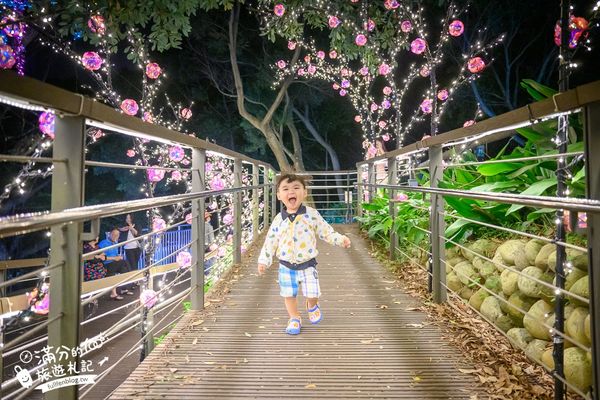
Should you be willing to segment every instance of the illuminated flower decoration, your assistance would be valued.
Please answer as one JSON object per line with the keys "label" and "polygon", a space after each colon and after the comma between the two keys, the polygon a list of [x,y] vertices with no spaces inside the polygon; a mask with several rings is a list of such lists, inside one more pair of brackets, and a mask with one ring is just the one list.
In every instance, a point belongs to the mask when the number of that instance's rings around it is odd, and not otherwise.
{"label": "illuminated flower decoration", "polygon": [[163,219],[159,217],[155,217],[153,220],[152,227],[153,231],[158,231],[162,230],[166,228],[166,223]]}
{"label": "illuminated flower decoration", "polygon": [[411,48],[411,52],[418,55],[423,53],[426,49],[427,44],[425,40],[421,38],[417,38],[412,41],[410,46]]}
{"label": "illuminated flower decoration", "polygon": [[428,77],[430,74],[430,70],[428,66],[423,66],[420,70],[419,72],[420,76],[424,77]]}
{"label": "illuminated flower decoration", "polygon": [[211,172],[213,168],[213,164],[209,162],[205,162],[205,173],[209,173]]}
{"label": "illuminated flower decoration", "polygon": [[169,157],[172,161],[177,162],[182,161],[185,155],[184,150],[182,147],[176,145],[174,146],[169,147]]}
{"label": "illuminated flower decoration", "polygon": [[369,71],[368,67],[364,66],[365,67],[362,67],[359,71],[360,74],[364,76],[368,75]]}
{"label": "illuminated flower decoration", "polygon": [[55,136],[55,114],[48,112],[42,112],[38,119],[38,126],[43,135],[47,136],[54,140]]}
{"label": "illuminated flower decoration", "polygon": [[232,214],[230,213],[228,213],[223,216],[223,223],[227,225],[231,225],[232,224],[234,219]]}
{"label": "illuminated flower decoration", "polygon": [[158,300],[158,296],[156,292],[154,290],[150,289],[144,289],[140,294],[140,303],[145,307],[148,309],[152,308],[156,303]]}
{"label": "illuminated flower decoration", "polygon": [[420,105],[420,108],[424,114],[428,114],[432,112],[432,100],[430,99],[424,99]]}
{"label": "illuminated flower decoration", "polygon": [[317,57],[323,60],[324,58],[325,60],[325,52],[323,51],[318,51],[317,53]]}
{"label": "illuminated flower decoration", "polygon": [[89,28],[91,32],[96,33],[99,35],[104,35],[106,31],[106,29],[105,20],[103,16],[99,15],[92,15],[88,20],[88,28]]}
{"label": "illuminated flower decoration", "polygon": [[371,144],[368,139],[365,139],[362,143],[362,148],[364,149],[368,149],[371,145]]}
{"label": "illuminated flower decoration", "polygon": [[457,37],[463,34],[464,30],[464,25],[462,21],[458,20],[453,20],[449,25],[448,31],[451,36]]}
{"label": "illuminated flower decoration", "polygon": [[279,17],[283,16],[285,12],[285,8],[283,4],[279,3],[274,6],[274,14]]}
{"label": "illuminated flower decoration", "polygon": [[438,99],[442,101],[444,101],[448,98],[449,94],[447,90],[445,89],[441,89],[443,90],[438,91],[437,96]]}
{"label": "illuminated flower decoration", "polygon": [[3,18],[0,22],[0,26],[3,26],[2,31],[9,37],[22,37],[26,26],[24,23],[18,22],[14,16],[8,16]]}
{"label": "illuminated flower decoration", "polygon": [[153,123],[154,121],[154,119],[151,113],[147,111],[146,110],[143,114],[142,120],[148,123]]}
{"label": "illuminated flower decoration", "polygon": [[381,107],[385,109],[389,109],[391,106],[391,105],[390,101],[386,99],[387,100],[383,100],[381,104]]}
{"label": "illuminated flower decoration", "polygon": [[398,1],[394,0],[385,0],[384,3],[384,7],[389,10],[398,8],[399,6],[399,5]]}
{"label": "illuminated flower decoration", "polygon": [[329,16],[328,23],[330,28],[336,28],[340,23],[340,21],[338,17],[334,16]]}
{"label": "illuminated flower decoration", "polygon": [[95,71],[101,68],[104,61],[97,52],[88,51],[90,52],[85,52],[81,58],[81,61],[84,67],[85,68],[91,71]]}
{"label": "illuminated flower decoration", "polygon": [[164,178],[165,174],[165,170],[163,169],[158,168],[158,166],[154,166],[153,168],[147,170],[147,172],[148,180],[155,183],[160,181]]}
{"label": "illuminated flower decoration", "polygon": [[316,73],[316,66],[312,65],[309,65],[307,70],[310,75],[311,73],[311,75]]}
{"label": "illuminated flower decoration", "polygon": [[389,95],[393,92],[392,91],[391,87],[387,86],[386,85],[383,89],[384,96],[385,95]]}
{"label": "illuminated flower decoration", "polygon": [[368,21],[363,24],[363,28],[371,32],[375,29],[375,22],[371,19],[369,17]]}
{"label": "illuminated flower decoration", "polygon": [[217,256],[220,257],[224,257],[226,253],[226,251],[224,247],[219,247],[217,251]]}
{"label": "illuminated flower decoration", "polygon": [[390,140],[390,138],[389,134],[384,134],[382,136],[381,134],[381,138],[384,139],[382,140],[386,142]]}
{"label": "illuminated flower decoration", "polygon": [[132,99],[124,99],[120,106],[121,110],[126,114],[131,116],[136,115],[139,109],[138,105],[136,101]]}
{"label": "illuminated flower decoration", "polygon": [[377,155],[377,151],[376,147],[372,146],[370,146],[367,151],[367,158],[370,158],[375,157],[376,153]]}
{"label": "illuminated flower decoration", "polygon": [[297,75],[300,76],[304,76],[306,72],[304,68],[299,68],[297,72]]}
{"label": "illuminated flower decoration", "polygon": [[156,79],[161,75],[162,71],[162,70],[158,63],[153,62],[146,64],[146,67],[145,72],[147,77],[151,79]]}
{"label": "illuminated flower decoration", "polygon": [[192,263],[192,255],[187,251],[182,251],[177,254],[176,261],[179,266],[179,267],[183,268],[190,267]]}
{"label": "illuminated flower decoration", "polygon": [[133,158],[136,154],[136,152],[132,149],[128,149],[126,153],[127,157]]}
{"label": "illuminated flower decoration", "polygon": [[484,61],[481,57],[474,57],[469,60],[467,66],[468,70],[472,73],[478,73],[482,71],[485,67],[486,65]]}
{"label": "illuminated flower decoration", "polygon": [[342,68],[341,71],[341,75],[345,77],[351,75],[350,71],[346,68]]}
{"label": "illuminated flower decoration", "polygon": [[296,42],[290,41],[288,41],[288,45],[287,46],[289,50],[294,50],[296,47]]}
{"label": "illuminated flower decoration", "polygon": [[378,106],[376,103],[371,103],[370,108],[371,112],[373,112],[377,110],[378,110],[379,107]]}
{"label": "illuminated flower decoration", "polygon": [[[582,37],[588,36],[586,32],[589,28],[589,22],[584,18],[579,17],[571,16],[568,28],[570,33],[569,36],[569,48],[574,49],[578,44]],[[554,36],[554,41],[557,46],[560,46],[561,40],[561,31],[560,21],[558,21],[555,27]]]}
{"label": "illuminated flower decoration", "polygon": [[396,194],[396,200],[401,202],[406,201],[409,199],[408,195],[404,193],[400,193]]}
{"label": "illuminated flower decoration", "polygon": [[218,249],[218,245],[216,243],[212,243],[209,247],[209,251],[211,251],[211,252],[216,250]]}
{"label": "illuminated flower decoration", "polygon": [[192,213],[189,213],[185,215],[185,221],[186,223],[191,225],[193,220],[193,216]]}
{"label": "illuminated flower decoration", "polygon": [[355,44],[358,46],[364,46],[367,42],[367,37],[363,34],[358,34],[355,38]]}
{"label": "illuminated flower decoration", "polygon": [[401,22],[400,27],[400,28],[402,32],[407,33],[411,31],[412,29],[412,23],[410,22],[411,21],[405,20]]}
{"label": "illuminated flower decoration", "polygon": [[360,123],[362,121],[362,117],[360,115],[356,115],[354,118],[354,120],[356,123]]}
{"label": "illuminated flower decoration", "polygon": [[463,127],[466,127],[474,125],[477,122],[474,120],[468,120],[464,122]]}
{"label": "illuminated flower decoration", "polygon": [[214,176],[209,183],[211,190],[223,190],[225,187],[225,183],[221,177],[219,176]]}
{"label": "illuminated flower decoration", "polygon": [[286,67],[287,63],[283,60],[278,60],[276,64],[279,69],[284,69]]}
{"label": "illuminated flower decoration", "polygon": [[94,141],[98,140],[106,135],[105,134],[101,129],[94,129],[90,131],[90,133]]}
{"label": "illuminated flower decoration", "polygon": [[391,72],[391,68],[388,64],[384,63],[383,63],[379,66],[378,71],[380,75],[386,75],[390,73]]}
{"label": "illuminated flower decoration", "polygon": [[183,108],[182,110],[181,108],[180,114],[183,119],[188,120],[192,117],[193,114],[190,108]]}
{"label": "illuminated flower decoration", "polygon": [[331,50],[329,53],[329,57],[332,59],[336,59],[338,55],[336,51],[335,50]]}
{"label": "illuminated flower decoration", "polygon": [[339,95],[343,97],[346,96],[347,92],[345,89],[341,89],[339,92]]}
{"label": "illuminated flower decoration", "polygon": [[382,120],[378,122],[378,126],[382,129],[383,129],[387,126],[387,122]]}
{"label": "illuminated flower decoration", "polygon": [[310,55],[306,55],[304,58],[304,60],[306,63],[310,63],[311,61],[311,57]]}
{"label": "illuminated flower decoration", "polygon": [[334,84],[332,86],[334,90],[336,90],[340,89],[340,85],[336,83],[332,83]]}
{"label": "illuminated flower decoration", "polygon": [[341,83],[341,87],[345,88],[349,88],[350,86],[350,81],[346,79],[343,79]]}
{"label": "illuminated flower decoration", "polygon": [[209,204],[209,209],[214,210],[218,208],[218,205],[216,201],[214,201]]}

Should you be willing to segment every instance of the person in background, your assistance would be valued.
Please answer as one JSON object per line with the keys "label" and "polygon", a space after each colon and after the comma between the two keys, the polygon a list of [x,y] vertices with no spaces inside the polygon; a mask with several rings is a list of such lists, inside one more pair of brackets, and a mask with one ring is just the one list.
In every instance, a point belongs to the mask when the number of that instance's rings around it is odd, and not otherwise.
{"label": "person in background", "polygon": [[[104,264],[107,270],[107,275],[111,276],[128,272],[129,269],[129,265],[118,252],[118,248],[116,247],[104,251],[106,258]],[[98,247],[102,249],[117,244],[120,234],[118,227],[111,230],[110,239],[104,239],[99,243]],[[124,300],[115,289],[110,297],[114,300]],[[121,294],[132,295],[134,294],[130,290],[124,289]]]}
{"label": "person in background", "polygon": [[139,233],[134,224],[131,214],[127,214],[125,220],[125,225],[119,228],[120,233],[119,242],[123,242],[132,240],[131,242],[127,243],[123,246],[126,256],[126,260],[129,265],[129,271],[136,270],[138,269],[139,260],[141,255],[141,248],[139,240],[134,240],[139,234]]}
{"label": "person in background", "polygon": [[216,260],[216,254],[217,246],[215,242],[214,228],[212,224],[212,214],[206,210],[205,215],[205,255],[204,270],[205,274],[209,273]]}
{"label": "person in background", "polygon": [[[108,274],[107,269],[105,264],[107,257],[105,253],[101,253],[93,256],[87,257],[84,260],[84,281],[99,279],[105,278]],[[83,253],[86,254],[98,250],[98,238],[96,238],[83,244]],[[113,287],[110,298],[117,300],[121,300],[124,298],[119,295],[116,288]]]}

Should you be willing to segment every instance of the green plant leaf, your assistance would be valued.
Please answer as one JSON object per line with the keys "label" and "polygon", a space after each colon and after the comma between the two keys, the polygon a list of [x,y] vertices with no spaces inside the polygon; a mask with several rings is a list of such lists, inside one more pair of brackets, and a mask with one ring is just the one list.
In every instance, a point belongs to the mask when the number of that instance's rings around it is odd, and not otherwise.
{"label": "green plant leaf", "polygon": [[463,219],[456,219],[451,225],[446,228],[445,233],[445,237],[450,238],[455,235],[464,227],[472,223]]}
{"label": "green plant leaf", "polygon": [[516,170],[520,168],[525,164],[517,162],[504,162],[502,163],[498,163],[479,165],[477,170],[481,175],[486,176],[494,176],[503,173]]}
{"label": "green plant leaf", "polygon": [[[557,185],[557,179],[545,179],[534,183],[520,194],[524,195],[528,195],[539,196],[543,194],[549,188]],[[520,205],[514,204],[507,210],[506,215],[507,216],[525,207],[524,205]]]}
{"label": "green plant leaf", "polygon": [[586,174],[585,173],[585,168],[581,168],[573,177],[571,180],[571,184],[574,184],[585,178]]}
{"label": "green plant leaf", "polygon": [[534,221],[538,219],[544,215],[551,213],[555,213],[556,211],[555,209],[545,208],[541,208],[543,209],[539,209],[532,212],[527,215],[527,220],[530,221]]}
{"label": "green plant leaf", "polygon": [[518,187],[520,183],[513,181],[497,181],[499,182],[494,182],[482,184],[483,185],[476,186],[470,189],[471,191],[484,192],[489,192],[500,191],[511,188]]}
{"label": "green plant leaf", "polygon": [[541,99],[553,97],[552,96],[557,93],[557,91],[547,86],[541,84],[534,80],[530,79],[523,79],[521,85],[521,86],[526,88],[529,87],[537,92],[543,96]]}

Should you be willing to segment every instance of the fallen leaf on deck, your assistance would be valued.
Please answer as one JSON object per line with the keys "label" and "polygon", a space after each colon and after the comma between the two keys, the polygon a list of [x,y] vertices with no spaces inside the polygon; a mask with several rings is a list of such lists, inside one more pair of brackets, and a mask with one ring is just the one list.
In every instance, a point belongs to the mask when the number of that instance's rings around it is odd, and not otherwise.
{"label": "fallen leaf on deck", "polygon": [[245,357],[243,360],[244,363],[248,363],[248,361]]}
{"label": "fallen leaf on deck", "polygon": [[407,327],[421,328],[425,325],[422,324],[416,323],[409,323],[411,324],[406,324]]}
{"label": "fallen leaf on deck", "polygon": [[310,383],[306,385],[305,388],[308,389],[316,389],[317,385],[316,387],[316,384]]}
{"label": "fallen leaf on deck", "polygon": [[204,361],[204,364],[211,365],[215,364],[215,362],[211,361]]}
{"label": "fallen leaf on deck", "polygon": [[243,334],[247,337],[252,337],[252,335],[250,333],[246,332]]}
{"label": "fallen leaf on deck", "polygon": [[176,368],[169,368],[169,370],[172,374],[173,373],[177,372],[178,369]]}
{"label": "fallen leaf on deck", "polygon": [[360,342],[363,344],[370,344],[374,341],[372,339],[370,340],[361,340]]}
{"label": "fallen leaf on deck", "polygon": [[384,304],[376,306],[381,309],[387,309],[388,307],[387,305]]}
{"label": "fallen leaf on deck", "polygon": [[410,308],[406,308],[403,310],[408,311],[420,311],[420,309],[415,307],[408,307]]}
{"label": "fallen leaf on deck", "polygon": [[265,326],[261,326],[263,325],[257,327],[260,329],[265,329]]}
{"label": "fallen leaf on deck", "polygon": [[479,369],[463,369],[459,368],[458,370],[462,373],[469,374],[477,373],[482,371]]}
{"label": "fallen leaf on deck", "polygon": [[197,326],[203,323],[205,321],[203,320],[198,320],[194,322],[190,325],[193,326]]}
{"label": "fallen leaf on deck", "polygon": [[422,379],[418,376],[414,376],[413,379],[413,381],[418,382],[422,381],[420,380]]}
{"label": "fallen leaf on deck", "polygon": [[194,345],[196,345],[198,341],[198,338],[194,338],[193,342],[191,343]]}

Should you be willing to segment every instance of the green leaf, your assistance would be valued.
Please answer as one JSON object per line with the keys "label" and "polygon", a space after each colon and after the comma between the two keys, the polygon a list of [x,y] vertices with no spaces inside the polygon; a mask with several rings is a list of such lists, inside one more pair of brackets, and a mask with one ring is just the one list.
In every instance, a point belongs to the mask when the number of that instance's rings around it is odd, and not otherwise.
{"label": "green leaf", "polygon": [[539,164],[531,164],[523,166],[516,171],[512,173],[507,175],[507,178],[514,179],[522,175],[526,172],[539,166]]}
{"label": "green leaf", "polygon": [[523,79],[521,86],[526,88],[529,87],[537,92],[543,96],[541,99],[547,98],[551,98],[557,91],[547,86],[541,84],[534,80],[530,79]]}
{"label": "green leaf", "polygon": [[505,162],[501,163],[497,163],[480,165],[477,169],[478,172],[484,176],[494,176],[503,173],[516,170],[522,167],[524,163],[512,162]]}
{"label": "green leaf", "polygon": [[[545,179],[534,183],[520,194],[524,195],[528,195],[539,196],[543,194],[549,188],[557,185],[557,179]],[[526,206],[514,204],[507,210],[506,214],[507,216],[519,210]]]}
{"label": "green leaf", "polygon": [[519,184],[514,181],[500,181],[498,182],[493,182],[480,185],[474,187],[470,189],[471,191],[484,192],[489,192],[500,191],[506,189],[517,187]]}
{"label": "green leaf", "polygon": [[571,180],[571,184],[574,184],[578,182],[582,179],[585,178],[585,168],[581,168],[573,177]]}
{"label": "green leaf", "polygon": [[471,224],[471,222],[461,219],[457,219],[451,225],[447,227],[445,233],[445,237],[449,238],[455,235],[464,227],[470,224]]}
{"label": "green leaf", "polygon": [[527,215],[527,220],[530,221],[534,221],[546,214],[553,213],[557,212],[556,211],[555,209],[545,208],[541,208],[543,209],[539,209],[532,212]]}

